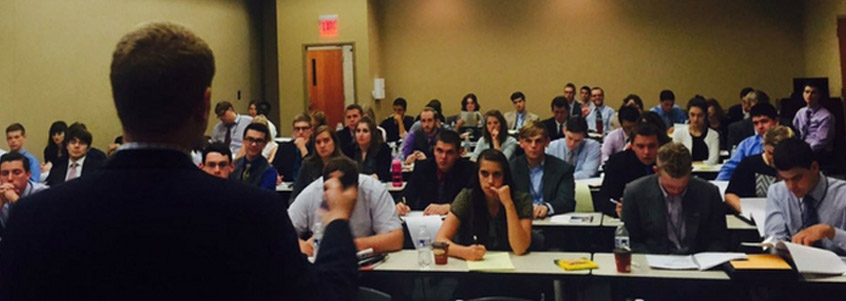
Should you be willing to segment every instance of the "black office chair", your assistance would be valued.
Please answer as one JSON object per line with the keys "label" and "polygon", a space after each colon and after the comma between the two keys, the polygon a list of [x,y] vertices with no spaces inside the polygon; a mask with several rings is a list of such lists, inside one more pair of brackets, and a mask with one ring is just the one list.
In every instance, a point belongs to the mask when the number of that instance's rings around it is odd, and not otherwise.
{"label": "black office chair", "polygon": [[383,292],[370,288],[364,287],[360,287],[359,290],[358,295],[356,299],[358,301],[391,301],[391,296]]}

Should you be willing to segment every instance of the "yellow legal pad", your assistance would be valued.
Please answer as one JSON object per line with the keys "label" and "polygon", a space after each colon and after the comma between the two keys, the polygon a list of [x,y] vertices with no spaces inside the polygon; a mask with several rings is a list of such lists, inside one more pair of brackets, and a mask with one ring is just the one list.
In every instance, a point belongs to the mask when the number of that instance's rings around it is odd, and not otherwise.
{"label": "yellow legal pad", "polygon": [[777,255],[769,254],[752,254],[748,256],[748,260],[732,261],[730,263],[734,269],[757,270],[790,270],[791,267],[784,259]]}
{"label": "yellow legal pad", "polygon": [[468,270],[472,271],[495,270],[511,270],[516,269],[512,263],[508,252],[489,252],[484,255],[483,259],[479,261],[467,261]]}
{"label": "yellow legal pad", "polygon": [[556,265],[568,271],[573,270],[594,269],[598,268],[598,264],[586,258],[582,258],[578,259],[558,259],[554,261]]}

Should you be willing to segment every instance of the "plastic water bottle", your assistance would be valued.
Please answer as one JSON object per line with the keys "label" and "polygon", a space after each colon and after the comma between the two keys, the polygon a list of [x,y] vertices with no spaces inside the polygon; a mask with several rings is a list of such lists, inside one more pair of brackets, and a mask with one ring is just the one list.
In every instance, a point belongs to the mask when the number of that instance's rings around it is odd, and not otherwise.
{"label": "plastic water bottle", "polygon": [[314,257],[316,258],[319,248],[320,243],[322,239],[323,233],[323,228],[322,223],[318,221],[314,224],[313,235],[313,241]]}
{"label": "plastic water bottle", "polygon": [[465,147],[465,152],[468,153],[472,152],[471,148],[470,137],[469,137],[470,135],[469,134],[465,136],[463,143],[464,149]]}
{"label": "plastic water bottle", "polygon": [[629,234],[624,224],[622,223],[615,229],[614,241],[614,245],[615,249],[617,248],[631,250],[630,247]]}
{"label": "plastic water bottle", "polygon": [[422,226],[418,236],[417,235],[418,264],[421,269],[430,269],[433,259],[432,251],[431,246],[431,240],[427,229],[425,226]]}
{"label": "plastic water bottle", "polygon": [[392,166],[391,170],[392,174],[392,183],[393,187],[401,187],[403,182],[402,173],[402,163],[399,157],[394,157],[392,161]]}

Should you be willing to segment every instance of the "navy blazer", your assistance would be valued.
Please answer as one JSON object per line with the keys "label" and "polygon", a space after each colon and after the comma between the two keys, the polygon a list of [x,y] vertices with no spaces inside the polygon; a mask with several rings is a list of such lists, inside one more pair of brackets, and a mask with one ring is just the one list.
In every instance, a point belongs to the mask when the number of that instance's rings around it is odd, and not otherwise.
{"label": "navy blazer", "polygon": [[[573,175],[574,171],[574,167],[559,159],[553,156],[545,155],[545,160],[542,179],[543,189],[542,193],[544,202],[549,202],[552,206],[555,214],[560,214],[575,211],[575,187]],[[530,194],[530,174],[527,159],[525,155],[521,155],[514,158],[510,161],[511,171],[515,190]]]}
{"label": "navy blazer", "polygon": [[[52,187],[64,183],[67,175],[69,161],[69,157],[67,155],[54,162],[46,181],[46,184]],[[103,166],[105,160],[98,156],[93,156],[87,155],[82,166],[80,177],[85,176],[89,174]]]}
{"label": "navy blazer", "polygon": [[[667,222],[668,216],[666,202],[659,184],[657,175],[651,175],[634,181],[628,184],[625,189],[622,213],[625,224],[630,236],[632,251],[636,253],[665,254],[672,253],[672,243],[668,238]],[[728,243],[725,212],[718,188],[706,181],[692,176],[689,182],[682,200],[682,208],[686,230],[683,244],[689,247],[688,254],[709,251],[726,251]]]}
{"label": "navy blazer", "polygon": [[299,250],[297,235],[286,212],[286,203],[277,194],[236,182],[207,175],[195,166],[188,155],[174,150],[121,150],[102,168],[87,176],[41,192],[17,203],[10,216],[0,247],[0,300],[58,300],[63,299],[120,300],[206,299],[213,300],[324,300],[345,299],[357,292],[357,266],[354,246],[348,221],[335,221],[326,226],[316,264],[310,264]]}
{"label": "navy blazer", "polygon": [[542,121],[543,124],[546,128],[551,141],[553,141],[559,139],[564,138],[564,133],[562,130],[559,134],[560,129],[557,125],[555,120],[554,117],[552,117]]}

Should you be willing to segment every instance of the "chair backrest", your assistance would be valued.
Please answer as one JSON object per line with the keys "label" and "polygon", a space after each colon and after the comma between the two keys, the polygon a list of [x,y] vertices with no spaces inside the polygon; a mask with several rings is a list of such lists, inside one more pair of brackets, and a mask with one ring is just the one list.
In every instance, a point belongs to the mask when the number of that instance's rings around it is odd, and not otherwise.
{"label": "chair backrest", "polygon": [[593,196],[590,189],[588,185],[584,183],[578,183],[578,181],[575,185],[575,197],[576,205],[575,212],[594,212]]}

